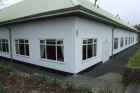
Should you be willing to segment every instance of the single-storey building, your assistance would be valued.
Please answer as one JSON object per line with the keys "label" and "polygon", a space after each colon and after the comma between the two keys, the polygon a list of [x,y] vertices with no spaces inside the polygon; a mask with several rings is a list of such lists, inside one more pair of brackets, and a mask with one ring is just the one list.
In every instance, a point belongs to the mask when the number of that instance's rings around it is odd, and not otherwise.
{"label": "single-storey building", "polygon": [[119,18],[114,16],[111,14],[89,2],[88,0],[36,0],[38,1],[32,0],[23,0],[23,1],[9,7],[5,8],[0,11],[0,56],[3,57],[23,62],[56,70],[75,74],[80,72],[100,62],[106,62],[112,56],[126,49],[131,46],[135,45],[138,41],[138,34],[137,30],[132,27],[127,23],[126,23]]}

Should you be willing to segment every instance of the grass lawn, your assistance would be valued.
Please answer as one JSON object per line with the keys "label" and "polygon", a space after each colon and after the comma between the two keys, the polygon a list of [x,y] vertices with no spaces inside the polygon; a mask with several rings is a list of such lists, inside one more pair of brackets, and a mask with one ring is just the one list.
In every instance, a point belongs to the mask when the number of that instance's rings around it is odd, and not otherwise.
{"label": "grass lawn", "polygon": [[140,48],[135,55],[131,58],[130,59],[128,63],[128,67],[134,69],[140,69]]}

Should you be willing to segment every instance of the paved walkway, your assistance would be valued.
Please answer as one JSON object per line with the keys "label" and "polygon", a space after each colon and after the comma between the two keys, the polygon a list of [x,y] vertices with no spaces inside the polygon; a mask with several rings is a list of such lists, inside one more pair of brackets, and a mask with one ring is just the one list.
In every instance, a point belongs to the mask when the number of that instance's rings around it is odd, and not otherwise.
{"label": "paved walkway", "polygon": [[63,82],[66,81],[70,81],[74,83],[78,86],[84,86],[93,88],[108,87],[116,87],[120,89],[116,89],[114,93],[121,93],[122,88],[123,88],[121,84],[121,75],[124,70],[125,67],[130,57],[132,57],[136,52],[139,47],[140,49],[140,44],[138,45],[136,45],[126,50],[115,56],[107,62],[106,63],[97,65],[96,67],[90,68],[91,69],[77,75],[66,75],[54,72],[50,70],[49,72],[47,69],[45,69],[40,67],[36,67],[31,65],[15,63],[8,62],[4,60],[0,59],[1,64],[8,64],[14,68],[19,71],[31,73],[34,74],[32,73],[36,74],[37,73],[46,75],[47,77],[51,79],[56,78]]}

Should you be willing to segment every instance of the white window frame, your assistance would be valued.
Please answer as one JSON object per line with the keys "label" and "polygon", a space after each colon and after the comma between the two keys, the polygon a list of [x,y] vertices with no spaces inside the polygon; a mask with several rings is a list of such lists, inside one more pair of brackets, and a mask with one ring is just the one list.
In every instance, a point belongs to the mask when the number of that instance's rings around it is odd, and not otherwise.
{"label": "white window frame", "polygon": [[[64,64],[65,60],[65,59],[64,55],[65,57],[64,53],[65,55],[64,50],[64,39],[60,39],[59,37],[59,39],[55,38],[45,38],[43,39],[39,39],[39,45],[42,46],[40,45],[45,45],[45,51],[48,51],[46,49],[47,44],[46,41],[49,40],[55,40],[55,45],[56,51],[55,55],[56,53],[56,60],[50,59],[47,58],[47,53],[48,52],[45,52],[45,56],[46,58],[42,58],[41,55],[41,46],[40,49],[40,58],[42,61],[49,62],[53,63],[51,62],[55,63]],[[57,51],[57,46],[62,46],[63,48],[63,61],[58,60]],[[63,41],[63,44],[57,44],[57,41]],[[40,43],[41,40],[45,41],[45,43],[43,44]],[[50,44],[50,46],[52,45],[54,44]]]}
{"label": "white window frame", "polygon": [[[29,39],[25,38],[17,38],[19,39],[14,39],[15,51],[15,55],[18,56],[27,58],[31,58],[31,51],[30,53],[31,49],[31,44]],[[16,40],[18,40],[18,50],[19,50],[19,40],[25,40],[23,41],[28,40],[28,43],[24,43],[24,44],[28,44],[29,46],[29,56],[25,55],[23,55],[19,54],[21,53],[17,54],[16,44]],[[26,52],[26,49],[24,45],[25,50]],[[25,54],[26,54],[26,53],[25,52]],[[18,51],[18,52],[19,52],[19,51]]]}
{"label": "white window frame", "polygon": [[[4,38],[1,38],[0,41],[0,46],[1,48],[3,44],[8,44],[8,47],[7,50],[8,48],[7,52],[1,51],[0,52],[9,54],[10,51],[9,46],[9,40]],[[2,40],[6,40],[8,42],[2,42]],[[2,49],[3,51],[3,48]]]}
{"label": "white window frame", "polygon": [[[114,45],[113,49],[116,50],[119,48],[119,38],[115,37],[114,40],[114,42],[113,47]],[[115,40],[117,39],[117,48],[115,48],[115,43],[116,41]]]}
{"label": "white window frame", "polygon": [[[97,43],[98,45],[97,41],[98,42],[97,38],[85,38],[83,39],[82,40],[82,48],[81,46],[82,50],[82,60],[84,61],[94,58],[98,57],[97,56],[98,50],[97,52],[98,48],[98,47]],[[86,47],[86,59],[83,59],[83,46],[85,46],[85,45],[88,46],[89,45],[93,45],[92,49],[93,48],[92,54],[93,56],[89,58],[88,57],[88,48]],[[92,39],[93,41],[93,43],[91,44],[85,43],[87,44],[83,44],[84,40],[88,41],[88,40]],[[96,44],[96,56],[94,53],[94,47]],[[95,43],[95,41],[96,41],[96,42]]]}

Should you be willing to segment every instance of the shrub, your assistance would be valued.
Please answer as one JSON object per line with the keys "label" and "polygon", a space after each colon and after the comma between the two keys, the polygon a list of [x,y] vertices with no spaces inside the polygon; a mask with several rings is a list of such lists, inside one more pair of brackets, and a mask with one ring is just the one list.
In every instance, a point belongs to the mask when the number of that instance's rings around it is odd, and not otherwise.
{"label": "shrub", "polygon": [[61,87],[61,85],[59,81],[55,78],[51,83],[51,86],[54,87]]}
{"label": "shrub", "polygon": [[9,75],[9,74],[11,70],[9,66],[4,65],[0,64],[0,73],[3,74]]}
{"label": "shrub", "polygon": [[70,92],[73,91],[77,90],[76,89],[76,86],[71,82],[67,82],[66,85],[66,90]]}
{"label": "shrub", "polygon": [[92,89],[87,88],[83,87],[81,87],[78,89],[80,92],[81,93],[93,93]]}
{"label": "shrub", "polygon": [[101,89],[97,92],[100,93],[113,93],[112,89],[110,88],[104,88],[102,89]]}
{"label": "shrub", "polygon": [[131,58],[130,59],[128,62],[128,66],[129,68],[140,69],[140,48],[135,55]]}
{"label": "shrub", "polygon": [[4,88],[2,87],[4,86],[0,85],[0,93],[10,93]]}

